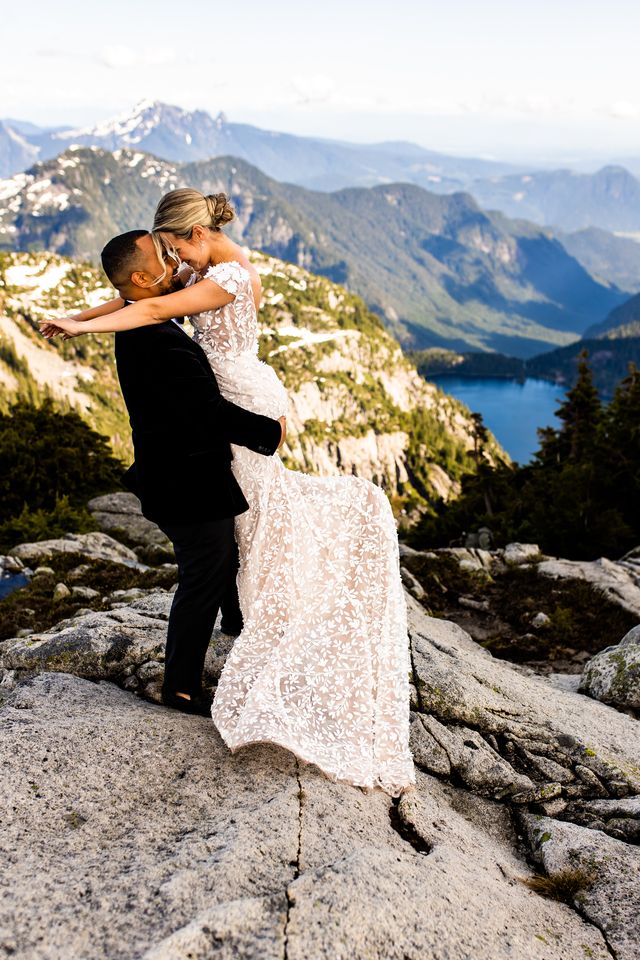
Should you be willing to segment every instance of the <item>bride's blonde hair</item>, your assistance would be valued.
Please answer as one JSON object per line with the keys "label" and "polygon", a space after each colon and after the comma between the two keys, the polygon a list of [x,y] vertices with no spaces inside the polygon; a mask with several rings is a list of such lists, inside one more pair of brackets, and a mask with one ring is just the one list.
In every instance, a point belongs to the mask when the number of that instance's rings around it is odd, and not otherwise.
{"label": "bride's blonde hair", "polygon": [[164,233],[171,233],[181,239],[190,240],[194,225],[201,225],[214,231],[219,231],[222,226],[234,219],[235,213],[226,195],[222,193],[210,195],[204,195],[193,188],[181,188],[166,194],[160,201],[156,210],[151,234],[160,262],[164,263],[164,255],[167,250],[172,253],[170,246],[160,235]]}

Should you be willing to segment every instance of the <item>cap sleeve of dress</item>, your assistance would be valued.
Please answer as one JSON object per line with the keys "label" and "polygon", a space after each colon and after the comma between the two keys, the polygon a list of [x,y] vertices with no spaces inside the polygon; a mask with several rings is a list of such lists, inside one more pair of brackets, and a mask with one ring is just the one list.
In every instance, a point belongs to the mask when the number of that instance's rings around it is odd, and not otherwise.
{"label": "cap sleeve of dress", "polygon": [[204,275],[204,279],[211,279],[224,289],[229,294],[235,296],[240,288],[250,279],[248,271],[238,263],[234,262],[223,262],[210,267]]}

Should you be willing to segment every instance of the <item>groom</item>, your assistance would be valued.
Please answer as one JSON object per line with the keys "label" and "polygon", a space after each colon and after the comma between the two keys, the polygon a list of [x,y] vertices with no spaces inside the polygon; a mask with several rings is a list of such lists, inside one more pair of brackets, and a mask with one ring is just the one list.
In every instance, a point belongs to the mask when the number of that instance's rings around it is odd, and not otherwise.
{"label": "groom", "polygon": [[[203,695],[201,684],[204,661],[218,611],[222,604],[224,618],[235,618],[238,625],[228,624],[229,631],[242,628],[236,590],[237,550],[234,535],[234,517],[249,507],[231,471],[231,442],[270,457],[284,442],[286,432],[285,417],[278,421],[245,410],[223,398],[204,351],[173,321],[169,321],[115,334],[115,355],[121,389],[130,418],[135,459],[123,480],[140,499],[144,516],[158,524],[173,543],[179,574],[168,625],[162,702],[185,712],[210,715],[211,701]],[[158,281],[166,265],[160,264],[150,234],[139,229],[112,238],[102,251],[102,265],[107,276],[125,302],[165,294],[181,286],[167,266],[165,279]]]}

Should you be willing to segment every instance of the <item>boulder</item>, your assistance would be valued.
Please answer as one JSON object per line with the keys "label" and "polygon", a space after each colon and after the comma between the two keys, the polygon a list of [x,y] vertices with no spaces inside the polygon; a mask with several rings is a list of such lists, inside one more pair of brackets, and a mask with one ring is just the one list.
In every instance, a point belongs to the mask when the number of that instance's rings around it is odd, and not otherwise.
{"label": "boulder", "polygon": [[405,567],[401,565],[400,570],[402,580],[405,586],[417,600],[422,600],[426,595],[424,588],[422,586],[416,577]]}
{"label": "boulder", "polygon": [[58,582],[54,588],[52,598],[54,602],[58,602],[62,600],[66,599],[71,596],[71,590],[62,582]]}
{"label": "boulder", "polygon": [[606,558],[601,558],[594,561],[573,561],[562,559],[547,559],[537,564],[537,570],[540,574],[556,579],[570,578],[586,581],[596,588],[601,590],[610,600],[640,619],[640,587],[631,573],[623,566]]}
{"label": "boulder", "polygon": [[95,599],[100,596],[99,591],[86,586],[77,585],[71,587],[71,593],[74,599],[89,600]]}
{"label": "boulder", "polygon": [[488,571],[491,567],[493,560],[493,555],[487,550],[479,548],[453,547],[437,549],[436,555],[447,555],[456,559],[460,567],[470,572],[481,571]]}
{"label": "boulder", "polygon": [[142,515],[140,502],[136,496],[127,492],[118,492],[94,498],[87,504],[88,508],[101,530],[125,541],[136,549],[138,555],[146,562],[155,564],[174,559],[173,548],[170,541],[157,525]]}
{"label": "boulder", "polygon": [[25,568],[25,564],[16,556],[6,556],[0,555],[0,578],[17,574],[23,572]]}
{"label": "boulder", "polygon": [[540,611],[534,615],[530,621],[531,625],[534,629],[541,629],[546,627],[551,623],[551,619],[548,615],[541,611]]}
{"label": "boulder", "polygon": [[519,565],[532,562],[539,559],[541,552],[538,544],[533,544],[513,542],[507,545],[504,549],[504,558],[505,562],[516,565]]}
{"label": "boulder", "polygon": [[51,560],[55,556],[63,554],[77,554],[90,560],[103,560],[121,564],[141,570],[145,570],[149,568],[140,563],[135,552],[101,531],[82,534],[69,534],[62,538],[29,543],[20,544],[11,551],[12,555],[29,564],[36,564]]}
{"label": "boulder", "polygon": [[49,671],[61,671],[94,680],[103,679],[124,680],[149,660],[163,659],[166,639],[166,623],[172,597],[163,591],[159,591],[141,600],[109,612],[92,612],[57,625],[48,631],[19,640],[7,640],[0,644],[0,662],[4,668],[29,673]]}
{"label": "boulder", "polygon": [[[637,847],[610,837],[600,831],[546,817],[524,815],[522,819],[534,856],[551,879],[564,873],[569,880],[573,877],[576,888],[571,900],[580,913],[602,930],[613,955],[619,960],[637,960],[640,943],[638,920],[640,913],[640,851]],[[581,885],[581,877],[586,881]]]}
{"label": "boulder", "polygon": [[[173,596],[171,592],[154,589],[132,602],[115,602],[108,611],[79,610],[69,619],[42,633],[22,632],[21,636],[0,643],[0,669],[12,671],[18,678],[46,671],[67,672],[92,680],[112,680],[158,702],[163,673],[167,623]],[[209,687],[217,681],[234,639],[216,629],[206,656],[204,681]],[[138,591],[115,591],[133,594]]]}
{"label": "boulder", "polygon": [[628,632],[618,645],[605,648],[589,660],[584,667],[579,689],[586,694],[620,709],[629,709],[640,712],[640,625]]}

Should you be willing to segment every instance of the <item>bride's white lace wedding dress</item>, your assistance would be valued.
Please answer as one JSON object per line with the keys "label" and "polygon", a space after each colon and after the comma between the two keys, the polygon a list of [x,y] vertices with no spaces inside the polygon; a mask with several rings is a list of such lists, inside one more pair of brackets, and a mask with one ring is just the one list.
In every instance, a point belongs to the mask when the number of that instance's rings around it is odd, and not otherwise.
{"label": "bride's white lace wedding dress", "polygon": [[[240,557],[239,594],[245,625],[226,662],[214,698],[211,717],[231,750],[256,742],[271,742],[287,748],[304,761],[315,763],[331,778],[366,787],[379,786],[395,796],[416,780],[409,746],[409,657],[405,602],[400,580],[397,535],[391,508],[384,492],[369,481],[354,476],[319,478],[286,469],[277,454],[269,458],[233,445],[233,471],[251,508],[235,520]],[[225,262],[209,268],[205,275],[236,298],[225,307],[191,317],[195,340],[205,349],[223,396],[248,409],[276,418],[287,412],[287,393],[274,371],[257,357],[257,320],[250,275],[238,262]]]}

